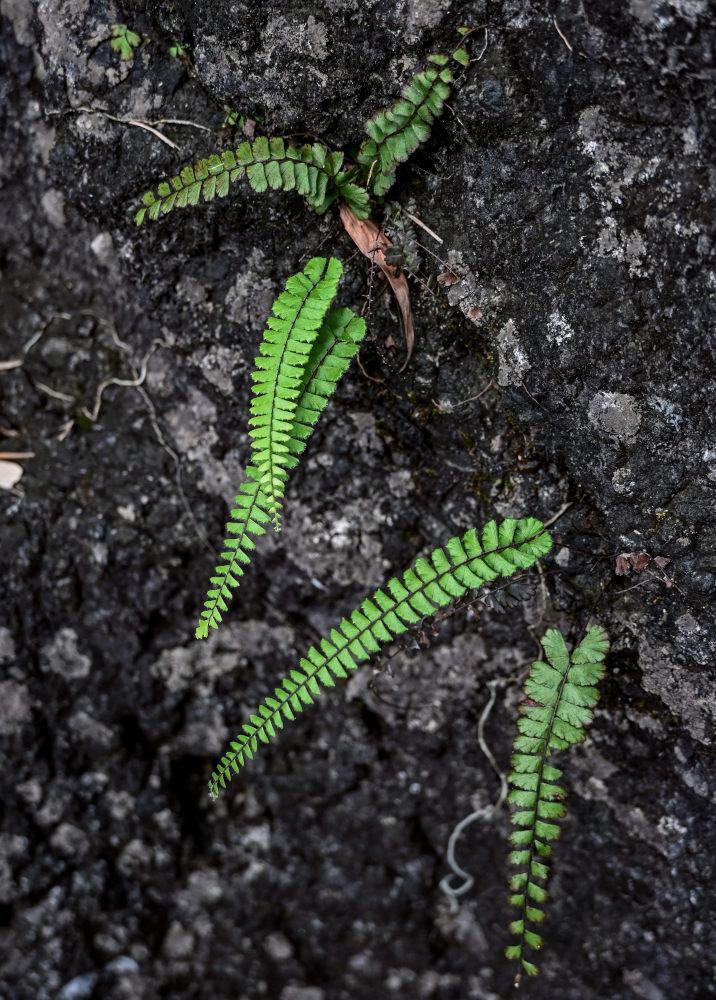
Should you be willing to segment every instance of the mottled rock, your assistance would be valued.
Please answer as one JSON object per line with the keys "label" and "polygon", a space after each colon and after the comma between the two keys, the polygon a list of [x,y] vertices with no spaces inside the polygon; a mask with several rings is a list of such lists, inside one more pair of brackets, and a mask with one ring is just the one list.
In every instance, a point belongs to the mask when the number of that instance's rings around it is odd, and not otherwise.
{"label": "mottled rock", "polygon": [[[2,450],[27,450],[21,492],[0,491],[0,698],[3,822],[1,994],[22,1000],[54,1000],[71,986],[110,1000],[220,996],[494,1000],[510,993],[512,973],[502,955],[507,923],[504,811],[463,832],[456,858],[477,880],[451,916],[439,888],[449,834],[463,815],[496,802],[500,782],[476,738],[491,683],[499,693],[482,733],[500,769],[507,767],[521,676],[545,627],[560,624],[574,640],[591,618],[607,626],[613,643],[602,699],[587,743],[564,760],[570,814],[555,863],[535,1000],[716,997],[712,826],[716,632],[716,436],[713,423],[714,237],[713,17],[706,2],[561,5],[499,0],[484,18],[473,2],[361,1],[126,5],[116,10],[93,0],[0,0],[0,211],[5,239],[0,296],[2,358],[23,363],[0,373]],[[364,120],[392,100],[433,51],[451,51],[457,24],[490,25],[471,34],[473,59],[429,141],[398,172],[390,197],[412,217],[424,264],[411,286],[417,342],[408,368],[396,306],[343,231],[334,208],[317,219],[294,192],[256,195],[239,181],[227,199],[176,213],[138,231],[131,219],[149,183],[250,134],[284,134],[345,148],[361,141]],[[354,677],[273,740],[214,806],[204,796],[214,757],[307,648],[375,586],[448,537],[494,517],[561,513],[532,599],[504,613],[483,608],[439,621],[439,634]],[[337,254],[346,265],[338,302],[366,313],[371,333],[288,482],[283,533],[263,539],[219,632],[199,646],[191,638],[232,500],[251,455],[246,425],[251,373],[268,309],[289,275],[315,254]],[[109,24],[121,18],[143,38],[131,61],[111,50]],[[459,280],[430,294],[422,286],[448,266]],[[640,572],[615,573],[620,553],[640,553]],[[243,127],[222,128],[227,104],[245,118]]]}

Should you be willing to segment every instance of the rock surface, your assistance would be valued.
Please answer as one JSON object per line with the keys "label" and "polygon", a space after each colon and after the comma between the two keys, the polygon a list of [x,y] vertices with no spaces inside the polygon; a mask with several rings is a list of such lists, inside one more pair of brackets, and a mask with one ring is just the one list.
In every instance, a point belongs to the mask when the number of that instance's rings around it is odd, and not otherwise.
{"label": "rock surface", "polygon": [[[3,830],[0,840],[0,995],[19,1000],[103,997],[489,1000],[510,995],[505,809],[465,831],[457,859],[477,880],[453,914],[440,888],[449,833],[465,814],[496,800],[500,784],[476,740],[477,720],[496,691],[484,735],[501,768],[507,768],[521,676],[547,624],[578,638],[590,620],[606,626],[613,642],[602,701],[586,744],[565,761],[570,810],[554,868],[535,998],[595,1000],[716,996],[713,803],[716,726],[714,331],[714,19],[706,0],[559,6],[554,19],[539,2],[468,3],[409,0],[191,4],[40,0],[0,0],[0,220],[0,360],[19,363],[0,372],[0,451],[33,452],[15,489],[1,492],[0,664]],[[225,103],[244,117],[243,129],[350,146],[361,139],[363,120],[393,99],[431,51],[450,51],[458,24],[483,25],[473,36],[473,58],[431,139],[399,172],[391,197],[443,240],[417,227],[424,279],[449,267],[460,280],[433,295],[412,280],[417,346],[407,370],[395,306],[374,282],[369,342],[325,413],[290,487],[283,533],[264,543],[221,632],[200,646],[191,638],[227,509],[248,456],[246,415],[253,358],[268,309],[288,276],[319,251],[345,261],[340,304],[363,307],[370,274],[333,215],[311,216],[297,196],[246,190],[137,230],[131,219],[142,191],[180,165],[241,140],[241,127],[222,129]],[[447,621],[429,650],[400,654],[374,678],[369,668],[283,734],[216,805],[205,797],[205,778],[235,727],[317,634],[418,553],[489,517],[559,514],[537,594],[509,613]],[[124,21],[143,37],[132,60],[121,61],[108,42],[113,22]]]}

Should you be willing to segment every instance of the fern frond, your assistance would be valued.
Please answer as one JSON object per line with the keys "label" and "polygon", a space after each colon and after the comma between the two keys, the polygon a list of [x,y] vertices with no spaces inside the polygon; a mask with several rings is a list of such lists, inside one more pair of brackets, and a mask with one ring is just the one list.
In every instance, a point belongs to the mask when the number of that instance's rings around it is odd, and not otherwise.
{"label": "fern frond", "polygon": [[212,774],[208,789],[212,799],[256,752],[259,742],[268,743],[284,725],[284,721],[291,721],[320,694],[321,686],[331,687],[384,644],[403,634],[421,619],[499,576],[511,576],[517,569],[529,567],[551,548],[551,538],[539,520],[529,519],[507,519],[498,526],[493,520],[485,526],[480,541],[474,528],[461,537],[452,537],[445,547],[435,549],[429,558],[421,558],[402,575],[402,581],[395,577],[365,601],[315,646],[311,647],[298,664],[241,728]]}
{"label": "fern frond", "polygon": [[294,468],[300,454],[305,450],[307,440],[341,377],[349,367],[351,359],[357,354],[367,330],[364,318],[356,316],[349,308],[340,308],[329,313],[320,328],[305,367],[301,393],[298,399],[287,445],[291,454],[286,460],[287,468]]}
{"label": "fern frond", "polygon": [[369,186],[375,195],[382,196],[388,191],[395,179],[395,171],[398,164],[407,160],[417,147],[429,137],[433,121],[442,114],[445,101],[449,95],[454,78],[446,55],[432,55],[428,58],[431,65],[426,70],[415,75],[409,84],[403,89],[401,98],[390,107],[379,112],[367,122],[365,128],[369,138],[363,141],[357,156],[357,161],[370,176]]}
{"label": "fern frond", "polygon": [[278,531],[280,509],[289,467],[290,444],[298,401],[303,388],[304,371],[323,319],[335,295],[342,272],[342,265],[337,259],[313,258],[308,263],[304,271],[288,279],[285,290],[273,304],[273,315],[269,318],[252,377],[253,381],[249,435],[252,439],[252,458],[258,470],[260,488],[267,498],[269,512]]}
{"label": "fern frond", "polygon": [[507,799],[516,807],[511,818],[517,829],[509,836],[513,847],[508,860],[521,870],[510,879],[511,903],[519,908],[520,916],[509,925],[519,941],[506,949],[506,957],[520,961],[521,970],[516,979],[518,984],[522,970],[531,976],[537,974],[538,968],[524,957],[525,946],[538,950],[544,943],[533,927],[544,920],[543,905],[548,895],[543,885],[549,873],[546,861],[553,851],[548,842],[558,839],[561,831],[556,822],[566,814],[564,788],[558,784],[563,772],[547,762],[551,754],[584,740],[586,726],[591,722],[599,694],[596,686],[604,674],[604,658],[610,645],[603,628],[593,627],[570,656],[561,633],[551,628],[541,640],[547,662],[535,661],[523,688],[528,701],[522,704],[509,781],[512,788]]}
{"label": "fern frond", "polygon": [[[320,414],[359,347],[366,331],[365,322],[348,309],[337,309],[328,315],[321,326],[306,363],[288,445],[290,453],[285,456],[286,469],[294,468]],[[196,638],[207,638],[209,627],[218,628],[232,595],[231,591],[238,586],[255,546],[253,538],[265,534],[265,525],[270,519],[269,500],[259,486],[260,475],[257,467],[249,467],[226,529],[228,534],[221,557],[223,563],[216,568],[196,632]]]}
{"label": "fern frond", "polygon": [[146,219],[155,220],[174,209],[198,204],[200,198],[207,202],[228,196],[231,184],[245,176],[254,191],[261,193],[269,189],[275,190],[298,191],[318,214],[323,214],[337,197],[342,195],[359,218],[366,218],[369,213],[368,194],[352,183],[352,172],[341,171],[344,155],[341,151],[332,152],[320,142],[298,147],[285,144],[284,139],[259,136],[252,142],[244,141],[236,148],[199,160],[194,166],[188,165],[169,181],[162,181],[155,190],[146,191],[142,199],[143,205],[134,217],[138,226]]}

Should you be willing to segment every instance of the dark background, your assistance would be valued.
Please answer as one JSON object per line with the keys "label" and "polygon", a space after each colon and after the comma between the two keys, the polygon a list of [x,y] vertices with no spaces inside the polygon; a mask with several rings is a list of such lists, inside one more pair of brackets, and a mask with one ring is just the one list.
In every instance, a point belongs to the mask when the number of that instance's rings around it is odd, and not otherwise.
{"label": "dark background", "polygon": [[[477,742],[477,722],[495,688],[484,736],[500,767],[507,768],[521,677],[546,627],[557,624],[575,642],[592,621],[606,626],[613,641],[601,703],[586,743],[565,760],[570,812],[556,853],[539,979],[522,987],[533,998],[681,1000],[714,996],[715,511],[716,445],[713,422],[714,7],[705,0],[568,3],[381,0],[275,3],[133,3],[0,1],[0,227],[0,359],[23,362],[0,374],[0,451],[32,451],[16,489],[0,493],[0,736],[3,753],[0,852],[0,996],[20,1000],[203,998],[490,1000],[510,996],[505,808],[486,816],[500,783]],[[473,57],[430,141],[400,171],[391,196],[443,239],[440,245],[419,227],[424,279],[450,265],[461,280],[433,294],[412,281],[417,347],[407,370],[396,306],[374,280],[369,340],[327,410],[289,487],[283,533],[265,540],[220,632],[201,645],[191,638],[230,502],[249,454],[246,434],[250,373],[268,309],[287,278],[318,252],[344,260],[340,304],[363,308],[371,270],[342,230],[335,210],[318,219],[294,196],[235,187],[230,198],[137,229],[131,221],[143,190],[184,163],[242,140],[241,130],[222,129],[225,102],[270,134],[346,147],[360,141],[364,119],[391,102],[432,51],[453,51],[456,25],[485,25],[473,38]],[[429,648],[362,671],[272,743],[216,805],[205,794],[212,763],[237,725],[325,628],[421,552],[494,516],[554,517],[566,505],[532,597],[509,612],[452,617]],[[454,915],[439,888],[452,827],[476,806],[487,811],[461,838],[457,859],[476,879]],[[124,21],[143,36],[134,60],[122,63],[109,46],[109,24]],[[615,574],[620,553],[647,553],[644,569]],[[194,122],[156,126],[178,150],[131,120]],[[186,46],[185,63],[169,55],[173,38]]]}

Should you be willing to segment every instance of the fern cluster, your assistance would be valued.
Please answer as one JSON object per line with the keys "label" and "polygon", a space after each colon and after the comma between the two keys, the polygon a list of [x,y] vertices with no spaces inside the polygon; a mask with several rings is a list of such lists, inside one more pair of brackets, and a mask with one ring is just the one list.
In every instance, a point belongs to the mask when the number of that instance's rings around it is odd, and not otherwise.
{"label": "fern cluster", "polygon": [[500,525],[493,520],[485,526],[480,540],[474,528],[460,537],[451,538],[445,547],[435,549],[428,558],[421,558],[399,578],[393,577],[384,589],[377,590],[315,646],[311,646],[300,662],[249,718],[235,738],[212,774],[209,784],[210,796],[214,798],[257,751],[259,742],[266,743],[320,694],[321,687],[331,687],[388,642],[403,634],[424,617],[500,576],[509,577],[518,569],[529,567],[551,548],[551,538],[539,520],[528,519],[506,519]]}
{"label": "fern cluster", "polygon": [[527,699],[521,707],[509,781],[512,787],[508,800],[516,807],[511,819],[516,828],[509,837],[513,847],[508,860],[521,870],[511,878],[511,903],[519,909],[519,916],[509,927],[519,940],[506,949],[507,958],[518,960],[527,975],[537,975],[538,967],[524,957],[524,948],[539,949],[544,941],[532,927],[544,920],[543,904],[548,898],[544,883],[548,875],[547,859],[553,854],[550,842],[558,838],[561,831],[556,822],[566,814],[564,789],[559,783],[563,772],[548,762],[551,754],[583,741],[599,696],[596,686],[604,674],[604,660],[609,644],[603,628],[593,627],[570,655],[560,631],[550,628],[541,641],[547,662],[535,661],[524,686]]}
{"label": "fern cluster", "polygon": [[[320,142],[298,146],[287,144],[282,138],[261,136],[182,168],[179,173],[144,194],[134,220],[140,226],[145,219],[156,220],[172,210],[227,196],[233,183],[244,177],[257,194],[270,190],[295,191],[304,196],[309,206],[318,214],[323,214],[337,198],[346,203],[359,220],[370,216],[370,197],[382,198],[393,184],[396,170],[430,134],[432,124],[442,113],[453,83],[453,76],[448,55],[430,55],[428,68],[414,76],[393,106],[379,112],[365,124],[368,137],[361,145],[354,164],[346,164],[343,151],[332,151]],[[464,67],[470,62],[466,50],[459,47],[451,58]]]}
{"label": "fern cluster", "polygon": [[[305,448],[317,420],[365,335],[365,322],[348,309],[328,311],[336,294],[343,267],[338,260],[316,257],[290,279],[273,306],[256,360],[249,420],[252,456],[227,524],[220,564],[215,569],[195,636],[202,639],[219,626],[255,548],[271,521],[278,531],[287,479]],[[496,579],[530,567],[551,548],[551,539],[540,520],[526,518],[487,523],[479,537],[475,529],[453,538],[365,600],[313,646],[241,727],[212,773],[208,790],[213,799],[257,752],[321,694],[389,643],[473,594]],[[354,162],[319,142],[298,146],[263,136],[197,162],[145,194],[135,218],[138,225],[180,208],[227,196],[233,183],[245,177],[253,191],[296,190],[319,215],[340,199],[342,218],[368,219],[372,203],[381,203],[394,182],[397,169],[428,137],[435,119],[442,114],[454,80],[449,56],[431,55],[427,69],[415,75],[398,101],[369,120]],[[582,741],[598,697],[596,685],[603,674],[607,640],[602,628],[593,628],[570,656],[560,632],[549,630],[542,641],[547,662],[535,662],[527,679],[510,775],[513,830],[509,861],[520,870],[511,879],[511,902],[520,910],[510,929],[519,939],[505,953],[520,964],[520,973],[535,974],[538,968],[524,956],[525,948],[539,949],[543,941],[533,927],[543,921],[550,843],[560,835],[557,821],[564,816],[562,772],[548,761],[552,753]],[[400,266],[419,260],[414,240],[405,239],[401,257],[388,262]],[[451,59],[463,67],[470,62],[465,48],[457,48]]]}
{"label": "fern cluster", "polygon": [[195,637],[206,638],[210,627],[217,628],[255,547],[254,538],[263,534],[270,519],[278,531],[285,484],[291,469],[295,467],[316,422],[365,335],[365,322],[348,309],[337,309],[325,315],[336,293],[343,266],[337,259],[312,258],[302,272],[288,279],[285,289],[276,300],[263,337],[253,379],[250,427],[252,458],[229,520],[221,564],[216,567]]}

